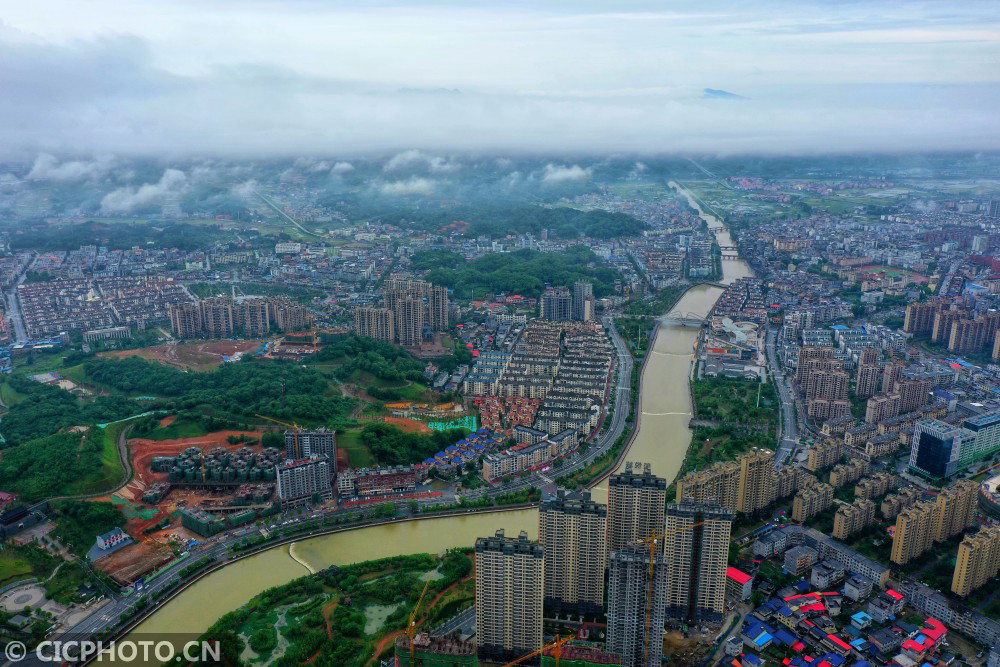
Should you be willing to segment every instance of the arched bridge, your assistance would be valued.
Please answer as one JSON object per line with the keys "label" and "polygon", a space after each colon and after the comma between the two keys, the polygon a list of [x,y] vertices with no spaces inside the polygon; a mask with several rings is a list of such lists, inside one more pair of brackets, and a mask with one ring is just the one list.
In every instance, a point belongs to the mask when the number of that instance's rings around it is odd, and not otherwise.
{"label": "arched bridge", "polygon": [[697,313],[689,312],[674,312],[660,318],[662,322],[669,325],[694,326],[701,326],[705,321],[705,317]]}

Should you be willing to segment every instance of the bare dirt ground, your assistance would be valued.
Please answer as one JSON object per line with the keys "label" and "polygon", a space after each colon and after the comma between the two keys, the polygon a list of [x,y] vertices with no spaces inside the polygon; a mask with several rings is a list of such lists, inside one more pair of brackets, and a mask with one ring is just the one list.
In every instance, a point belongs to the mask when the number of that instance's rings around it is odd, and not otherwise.
{"label": "bare dirt ground", "polygon": [[159,566],[173,559],[173,551],[167,546],[151,540],[146,540],[131,545],[97,560],[95,566],[107,573],[120,584],[129,584]]}
{"label": "bare dirt ground", "polygon": [[187,370],[208,371],[224,363],[224,357],[232,357],[237,354],[255,353],[263,341],[241,341],[219,340],[211,341],[171,344],[128,350],[118,350],[101,352],[98,356],[119,359],[134,356]]}
{"label": "bare dirt ground", "polygon": [[422,434],[428,434],[432,432],[430,428],[424,423],[413,419],[401,417],[385,417],[384,421],[399,428],[404,431]]}

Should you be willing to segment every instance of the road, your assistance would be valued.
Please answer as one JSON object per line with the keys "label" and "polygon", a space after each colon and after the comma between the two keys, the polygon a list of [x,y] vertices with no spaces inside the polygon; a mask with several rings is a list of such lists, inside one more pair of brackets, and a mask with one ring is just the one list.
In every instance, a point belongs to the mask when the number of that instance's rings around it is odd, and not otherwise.
{"label": "road", "polygon": [[769,369],[781,402],[782,418],[782,436],[775,458],[775,466],[782,466],[789,462],[798,443],[798,414],[795,403],[793,391],[790,385],[790,379],[786,378],[781,364],[776,353],[776,343],[777,333],[776,329],[770,328],[767,333],[766,346]]}
{"label": "road", "polygon": [[474,633],[475,619],[475,605],[464,610],[441,625],[434,629],[434,634],[441,636],[447,635],[460,629],[463,635],[470,635]]}
{"label": "road", "polygon": [[27,332],[22,315],[20,311],[17,295],[17,287],[25,282],[27,275],[27,268],[31,266],[31,262],[28,262],[15,283],[6,294],[7,308],[7,314],[11,323],[16,342],[23,342],[28,340]]}
{"label": "road", "polygon": [[[145,599],[178,579],[177,573],[189,564],[207,557],[219,563],[235,558],[229,548],[245,538],[250,531],[245,529],[223,537],[216,542],[194,549],[190,557],[168,568],[140,592],[127,597],[117,596],[71,629],[70,634],[91,636],[115,624],[122,615],[131,611],[140,599]],[[632,400],[631,380],[634,362],[622,338],[615,328],[611,317],[604,317],[603,322],[609,333],[617,354],[617,381],[613,390],[615,398],[611,423],[594,439],[586,452],[570,459],[561,467],[549,472],[548,476],[568,474],[588,465],[595,459],[605,453],[624,431]],[[513,480],[508,484],[480,489],[462,494],[465,499],[472,500],[488,495],[498,495],[533,487],[554,487],[554,482],[547,476],[536,472],[525,478]],[[300,517],[277,517],[269,529],[273,532],[281,529],[282,518],[292,527],[299,522],[314,520],[317,516],[330,517],[342,512],[355,512],[358,508],[319,510]],[[421,505],[440,503],[440,499],[417,501]],[[491,511],[496,508],[471,508],[469,512]],[[301,533],[303,540],[318,531]]]}
{"label": "road", "polygon": [[253,193],[259,197],[263,201],[271,208],[280,215],[285,218],[290,222],[298,229],[306,235],[318,237],[319,235],[307,229],[289,215],[279,206],[263,194],[253,189]]}

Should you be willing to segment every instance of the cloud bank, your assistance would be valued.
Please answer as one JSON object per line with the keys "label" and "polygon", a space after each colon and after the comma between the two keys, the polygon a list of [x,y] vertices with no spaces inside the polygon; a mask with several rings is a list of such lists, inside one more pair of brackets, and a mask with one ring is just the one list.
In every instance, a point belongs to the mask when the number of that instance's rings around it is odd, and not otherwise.
{"label": "cloud bank", "polygon": [[[396,153],[385,168],[393,183],[454,173],[463,166],[453,157],[433,157],[471,151],[702,152],[795,152],[925,150],[987,150],[1000,148],[1000,17],[988,4],[875,0],[866,3],[778,2],[773,11],[728,0],[704,8],[680,5],[668,12],[654,2],[601,3],[586,1],[539,6],[517,1],[495,9],[451,2],[382,3],[352,8],[305,0],[201,3],[183,0],[156,7],[111,1],[41,0],[6,7],[0,40],[0,157],[49,154],[37,159],[31,180],[85,181],[106,169],[99,160],[58,162],[50,154],[336,155],[369,152]],[[350,164],[318,161],[295,168],[311,173],[346,174]],[[422,148],[397,154],[404,145]]]}

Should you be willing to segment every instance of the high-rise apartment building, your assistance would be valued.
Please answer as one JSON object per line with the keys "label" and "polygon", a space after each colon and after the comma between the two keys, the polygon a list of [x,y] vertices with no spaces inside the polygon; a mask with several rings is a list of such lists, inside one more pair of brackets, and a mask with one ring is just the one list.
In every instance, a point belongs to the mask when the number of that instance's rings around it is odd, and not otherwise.
{"label": "high-rise apartment building", "polygon": [[355,332],[360,336],[364,336],[387,342],[394,342],[396,338],[395,333],[395,319],[393,311],[387,308],[364,306],[356,307],[354,313]]}
{"label": "high-rise apartment building", "polygon": [[930,392],[933,387],[932,382],[929,378],[904,378],[896,383],[896,392],[900,397],[899,413],[902,414],[914,411],[928,403],[930,399]]}
{"label": "high-rise apartment building", "polygon": [[427,322],[433,331],[444,331],[448,330],[449,324],[449,301],[448,288],[441,286],[431,286],[428,295]]}
{"label": "high-rise apartment building", "polygon": [[875,505],[871,500],[860,498],[850,505],[840,505],[835,514],[832,536],[837,539],[844,540],[851,535],[864,529],[874,521],[875,515]]}
{"label": "high-rise apartment building", "polygon": [[248,298],[237,308],[238,324],[246,337],[253,338],[266,337],[270,331],[270,303],[268,299],[260,298]]}
{"label": "high-rise apartment building", "polygon": [[714,503],[733,510],[738,509],[739,485],[741,469],[740,464],[734,461],[716,463],[704,470],[689,472],[676,483],[676,497],[678,503]]}
{"label": "high-rise apartment building", "polygon": [[213,297],[202,300],[199,304],[202,322],[202,329],[205,336],[209,338],[227,338],[233,336],[235,325],[235,313],[234,302],[231,297]]}
{"label": "high-rise apartment building", "polygon": [[731,524],[736,515],[733,511],[718,505],[679,503],[667,506],[663,544],[664,560],[669,564],[668,575],[666,615],[668,619],[684,623],[721,622],[725,612],[724,606]]}
{"label": "high-rise apartment building", "polygon": [[952,330],[954,323],[960,320],[967,319],[969,315],[969,311],[957,308],[954,304],[950,307],[939,311],[935,314],[931,337],[931,340],[936,343],[947,344],[950,342]]}
{"label": "high-rise apartment building", "polygon": [[271,321],[277,328],[284,332],[290,332],[309,328],[312,323],[307,310],[303,305],[290,298],[281,296],[268,298]]}
{"label": "high-rise apartment building", "polygon": [[967,419],[962,423],[965,429],[975,434],[975,438],[968,449],[960,454],[960,465],[964,465],[975,460],[985,458],[1000,450],[1000,412],[989,412]]}
{"label": "high-rise apartment building", "polygon": [[321,427],[313,430],[293,429],[284,431],[284,438],[287,457],[293,460],[312,457],[314,455],[320,455],[325,456],[329,459],[332,473],[336,471],[337,450],[336,445],[336,431]]}
{"label": "high-rise apartment building", "polygon": [[740,471],[737,511],[748,513],[754,513],[769,505],[775,499],[775,483],[774,452],[769,450],[755,448],[739,457]]}
{"label": "high-rise apartment building", "polygon": [[[646,544],[633,543],[611,553],[608,566],[607,650],[620,656],[622,667],[660,667],[662,663],[663,633],[666,621],[666,607],[668,596],[668,568],[664,557],[658,548],[651,551]],[[649,575],[652,568],[652,581]]]}
{"label": "high-rise apartment building", "polygon": [[330,460],[325,456],[316,455],[305,459],[286,461],[276,467],[277,492],[283,508],[331,500],[333,496],[331,481],[333,475]]}
{"label": "high-rise apartment building", "polygon": [[637,540],[647,538],[660,533],[663,529],[667,482],[665,478],[654,476],[648,463],[641,466],[627,461],[625,471],[611,475],[609,482],[607,525],[607,546],[610,551],[618,550]]}
{"label": "high-rise apartment building", "polygon": [[559,490],[556,495],[541,504],[539,512],[539,541],[544,553],[544,606],[548,613],[597,614],[603,612],[604,596],[604,578],[607,561],[606,530],[607,506],[591,500],[589,492],[569,493]]}
{"label": "high-rise apartment building", "polygon": [[168,314],[170,319],[172,331],[174,336],[180,339],[188,339],[200,337],[202,332],[201,323],[201,312],[197,303],[179,303],[168,306]]}
{"label": "high-rise apartment building", "polygon": [[593,307],[594,299],[592,283],[585,281],[576,281],[573,286],[572,307],[572,315],[574,320],[581,321],[588,321],[593,319]]}
{"label": "high-rise apartment building", "polygon": [[942,309],[942,302],[935,300],[910,303],[906,308],[903,331],[907,333],[911,333],[917,336],[929,336],[933,333],[935,315]]}
{"label": "high-rise apartment building", "polygon": [[869,424],[876,424],[900,415],[900,396],[896,393],[890,393],[888,394],[879,394],[868,399],[866,406],[865,422]]}
{"label": "high-rise apartment building", "polygon": [[934,500],[936,511],[933,526],[933,540],[938,541],[943,541],[962,532],[974,524],[978,499],[978,485],[970,480],[961,480],[942,490]]}
{"label": "high-rise apartment building", "polygon": [[926,501],[917,503],[900,511],[897,515],[890,558],[892,562],[903,565],[927,551],[933,545],[933,527],[935,511],[935,507],[933,502]]}
{"label": "high-rise apartment building", "polygon": [[520,657],[539,649],[543,643],[544,552],[540,544],[529,540],[526,533],[522,531],[517,538],[506,538],[503,530],[498,530],[494,537],[478,538],[475,545],[476,598],[476,636],[481,656],[501,661]]}
{"label": "high-rise apartment building", "polygon": [[951,589],[955,594],[964,597],[974,590],[984,585],[1000,573],[1000,526],[983,527],[977,534],[966,536],[958,547],[957,558]]}
{"label": "high-rise apartment building", "polygon": [[900,381],[903,377],[903,372],[905,365],[901,362],[897,361],[893,361],[886,365],[883,371],[882,385],[881,390],[883,394],[892,394],[896,392],[896,383]]}
{"label": "high-rise apartment building", "polygon": [[897,516],[891,555],[891,560],[899,564],[905,564],[930,549],[934,542],[944,541],[971,527],[975,520],[975,510],[978,498],[978,485],[968,480],[962,480],[940,492],[933,501],[922,501],[901,510]]}
{"label": "high-rise apartment building", "polygon": [[549,287],[542,293],[540,314],[541,318],[546,320],[561,321],[573,319],[573,298],[569,289],[565,287]]}
{"label": "high-rise apartment building", "polygon": [[882,370],[880,365],[881,357],[881,350],[874,348],[865,348],[860,352],[858,368],[856,376],[856,387],[855,394],[860,398],[868,398],[877,393],[882,375]]}
{"label": "high-rise apartment building", "polygon": [[418,345],[422,342],[425,317],[424,302],[418,297],[410,295],[404,295],[397,299],[394,306],[394,327],[397,339],[400,345],[409,346]]}

